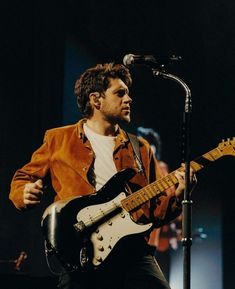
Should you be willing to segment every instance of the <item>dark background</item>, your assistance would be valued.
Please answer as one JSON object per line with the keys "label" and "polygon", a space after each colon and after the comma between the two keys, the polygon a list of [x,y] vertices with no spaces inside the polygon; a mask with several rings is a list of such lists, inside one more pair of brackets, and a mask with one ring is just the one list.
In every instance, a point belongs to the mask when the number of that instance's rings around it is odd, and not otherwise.
{"label": "dark background", "polygon": [[[10,182],[15,170],[28,161],[32,152],[41,144],[43,135],[46,129],[65,124],[68,119],[64,114],[64,99],[66,84],[66,55],[68,44],[73,46],[90,60],[77,66],[77,77],[82,69],[91,64],[110,61],[121,62],[124,55],[129,53],[138,54],[170,55],[174,54],[182,56],[182,61],[174,66],[169,67],[169,71],[181,77],[191,89],[193,100],[192,129],[192,142],[191,149],[192,157],[198,156],[217,146],[222,139],[234,136],[234,119],[235,101],[234,97],[235,47],[234,25],[235,2],[231,0],[167,1],[96,1],[92,0],[80,1],[64,1],[10,1],[6,4],[1,4],[1,56],[0,115],[1,119],[0,156],[0,260],[14,259],[23,250],[30,252],[23,271],[33,276],[45,276],[49,274],[44,259],[40,254],[43,248],[40,226],[40,217],[45,207],[51,200],[46,197],[42,207],[24,213],[18,212],[8,200]],[[161,135],[163,146],[162,158],[168,163],[171,169],[175,169],[181,163],[181,127],[184,104],[184,95],[182,89],[174,83],[167,80],[154,79],[149,69],[145,67],[132,69],[134,83],[132,91],[134,98],[131,130],[140,125],[155,128]],[[234,215],[234,158],[223,158],[198,175],[199,184],[193,197],[196,209],[201,205],[212,216],[217,214],[221,215],[222,231],[222,240],[223,288],[230,289],[233,283],[234,253],[235,234],[233,221]]]}

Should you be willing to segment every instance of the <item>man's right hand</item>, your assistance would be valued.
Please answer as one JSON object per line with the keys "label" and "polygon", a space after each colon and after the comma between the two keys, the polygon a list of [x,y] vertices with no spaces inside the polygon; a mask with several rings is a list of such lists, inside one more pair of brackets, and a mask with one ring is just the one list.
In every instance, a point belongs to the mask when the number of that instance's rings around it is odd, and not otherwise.
{"label": "man's right hand", "polygon": [[23,201],[26,207],[34,206],[40,203],[41,198],[43,194],[42,187],[43,189],[43,183],[41,179],[40,179],[33,183],[27,183],[24,188],[23,193]]}

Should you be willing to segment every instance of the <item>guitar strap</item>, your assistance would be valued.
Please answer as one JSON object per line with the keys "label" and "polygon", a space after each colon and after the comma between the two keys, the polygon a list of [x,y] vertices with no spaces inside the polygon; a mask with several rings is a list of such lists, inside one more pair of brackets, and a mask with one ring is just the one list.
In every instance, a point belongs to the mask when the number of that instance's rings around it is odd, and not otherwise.
{"label": "guitar strap", "polygon": [[136,135],[131,134],[127,132],[127,135],[132,145],[134,152],[134,156],[138,167],[138,171],[141,172],[143,172],[143,168],[140,154],[139,141]]}

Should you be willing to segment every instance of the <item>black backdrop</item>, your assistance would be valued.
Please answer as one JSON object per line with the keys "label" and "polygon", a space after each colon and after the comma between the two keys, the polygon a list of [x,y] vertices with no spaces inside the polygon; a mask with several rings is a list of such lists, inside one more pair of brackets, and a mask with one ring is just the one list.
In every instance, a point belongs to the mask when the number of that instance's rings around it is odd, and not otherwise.
{"label": "black backdrop", "polygon": [[[171,72],[177,74],[185,80],[192,90],[193,100],[192,141],[192,156],[197,156],[216,146],[221,139],[234,136],[234,113],[235,105],[234,94],[235,38],[234,33],[235,17],[235,4],[233,0],[197,1],[164,1],[164,3],[155,1],[96,1],[92,0],[80,1],[71,0],[66,2],[52,1],[45,3],[41,1],[12,1],[1,8],[1,95],[0,102],[1,132],[0,228],[0,245],[1,259],[6,259],[16,255],[22,248],[30,250],[36,254],[42,247],[40,232],[40,218],[42,208],[22,214],[16,211],[8,200],[10,180],[16,169],[27,161],[32,151],[40,145],[45,129],[61,125],[63,117],[64,53],[68,37],[88,51],[95,62],[115,61],[120,62],[126,53],[166,55],[172,54],[181,55],[183,60],[180,64],[171,68]],[[134,101],[133,124],[154,127],[160,132],[164,146],[163,158],[174,168],[181,161],[180,150],[181,132],[180,128],[184,102],[182,90],[168,81],[153,80],[149,70],[135,68],[133,72],[135,86],[133,87]],[[229,158],[219,161],[199,178],[199,199],[204,197],[200,194],[200,187],[205,183],[210,184],[213,192],[212,197],[222,203],[223,223],[223,268],[224,288],[231,288],[234,263],[233,251],[235,240],[233,221],[234,186],[233,182],[234,160]],[[40,271],[42,275],[47,274],[43,260],[31,268],[32,274]]]}

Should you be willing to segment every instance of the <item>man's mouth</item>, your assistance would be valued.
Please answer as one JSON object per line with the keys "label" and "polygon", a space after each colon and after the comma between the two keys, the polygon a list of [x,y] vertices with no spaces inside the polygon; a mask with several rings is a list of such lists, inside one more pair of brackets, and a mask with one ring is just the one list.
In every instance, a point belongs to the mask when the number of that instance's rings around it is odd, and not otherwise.
{"label": "man's mouth", "polygon": [[130,112],[130,107],[125,107],[121,110],[125,111]]}

